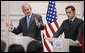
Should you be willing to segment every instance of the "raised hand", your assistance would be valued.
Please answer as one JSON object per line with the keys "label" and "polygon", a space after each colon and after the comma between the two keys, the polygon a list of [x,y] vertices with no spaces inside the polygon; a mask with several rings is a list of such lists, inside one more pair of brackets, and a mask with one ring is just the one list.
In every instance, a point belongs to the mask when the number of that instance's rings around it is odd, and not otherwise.
{"label": "raised hand", "polygon": [[39,25],[39,21],[35,18],[36,27],[37,26]]}
{"label": "raised hand", "polygon": [[11,20],[11,23],[6,23],[6,26],[9,28],[7,29],[12,29],[13,28],[13,24]]}

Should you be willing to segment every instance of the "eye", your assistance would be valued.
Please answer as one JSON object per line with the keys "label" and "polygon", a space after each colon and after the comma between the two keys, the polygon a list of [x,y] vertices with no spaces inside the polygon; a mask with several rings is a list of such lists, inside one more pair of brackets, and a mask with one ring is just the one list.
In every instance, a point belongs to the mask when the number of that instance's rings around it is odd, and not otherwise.
{"label": "eye", "polygon": [[28,8],[27,10],[29,10]]}

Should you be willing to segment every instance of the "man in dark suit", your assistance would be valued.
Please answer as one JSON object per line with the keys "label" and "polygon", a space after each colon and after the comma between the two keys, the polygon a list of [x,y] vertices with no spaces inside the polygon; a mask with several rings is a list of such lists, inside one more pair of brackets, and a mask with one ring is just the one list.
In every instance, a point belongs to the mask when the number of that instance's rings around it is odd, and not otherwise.
{"label": "man in dark suit", "polygon": [[79,46],[82,41],[83,27],[83,20],[79,19],[75,16],[75,10],[74,6],[67,6],[65,10],[67,15],[68,19],[64,21],[63,22],[58,30],[54,35],[53,37],[55,37],[53,38],[57,37],[64,32],[65,36],[65,38],[69,38],[73,40],[74,40],[76,45]]}
{"label": "man in dark suit", "polygon": [[41,30],[45,29],[44,28],[43,21],[42,22],[42,17],[39,15],[32,13],[32,9],[30,5],[28,3],[23,5],[22,6],[22,10],[25,15],[25,18],[24,16],[21,20],[20,18],[19,24],[17,28],[13,27],[12,21],[9,25],[7,22],[7,27],[12,30],[10,31],[16,34],[16,35],[22,33],[24,37],[25,36],[29,36],[39,41],[41,41]]}

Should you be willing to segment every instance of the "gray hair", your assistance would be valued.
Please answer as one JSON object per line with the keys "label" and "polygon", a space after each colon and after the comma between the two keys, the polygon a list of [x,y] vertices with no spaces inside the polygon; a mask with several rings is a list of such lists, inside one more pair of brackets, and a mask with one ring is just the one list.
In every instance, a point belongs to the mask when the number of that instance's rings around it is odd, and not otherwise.
{"label": "gray hair", "polygon": [[22,9],[24,6],[27,6],[32,9],[30,4],[26,3],[22,5]]}

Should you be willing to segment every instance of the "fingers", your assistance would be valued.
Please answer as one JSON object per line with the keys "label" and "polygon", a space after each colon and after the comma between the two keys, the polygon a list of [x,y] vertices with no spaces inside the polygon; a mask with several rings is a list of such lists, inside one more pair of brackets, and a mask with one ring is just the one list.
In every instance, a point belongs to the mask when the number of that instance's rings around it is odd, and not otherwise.
{"label": "fingers", "polygon": [[12,20],[10,23],[6,23],[6,26],[10,29],[13,27]]}
{"label": "fingers", "polygon": [[77,39],[75,44],[78,46],[80,46],[80,43]]}
{"label": "fingers", "polygon": [[12,21],[11,21],[10,25],[13,26]]}
{"label": "fingers", "polygon": [[38,27],[39,23],[37,19],[35,17],[35,22]]}
{"label": "fingers", "polygon": [[39,22],[38,21],[35,17],[35,22]]}
{"label": "fingers", "polygon": [[11,23],[12,25],[12,21],[11,19]]}

